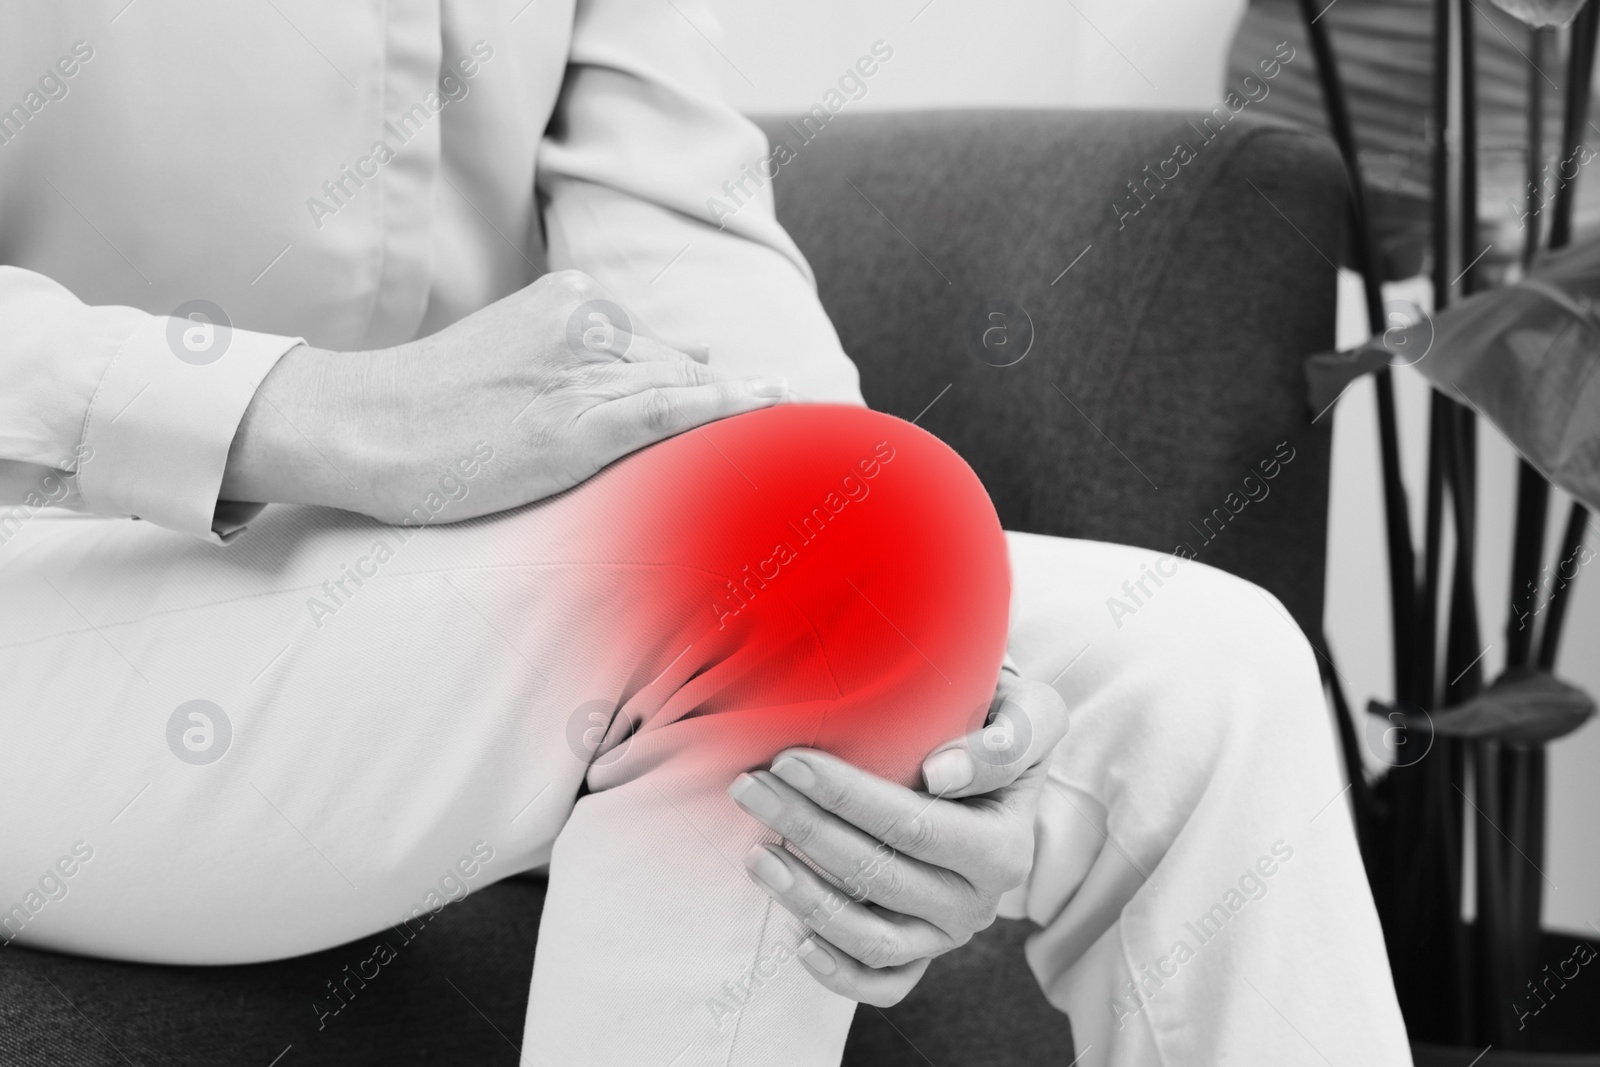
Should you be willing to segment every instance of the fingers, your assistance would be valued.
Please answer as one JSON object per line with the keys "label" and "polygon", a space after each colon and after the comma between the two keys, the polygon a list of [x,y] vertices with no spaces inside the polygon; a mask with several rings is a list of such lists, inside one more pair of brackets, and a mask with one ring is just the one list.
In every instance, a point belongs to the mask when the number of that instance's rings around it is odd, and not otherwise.
{"label": "fingers", "polygon": [[957,948],[959,943],[943,930],[918,918],[866,906],[841,893],[783,848],[773,845],[757,845],[745,856],[745,865],[752,879],[777,902],[849,956],[872,969],[900,966]]}
{"label": "fingers", "polygon": [[993,919],[992,901],[959,874],[935,868],[917,859],[897,853],[892,845],[874,838],[819,807],[769,772],[759,771],[738,777],[729,792],[734,800],[843,885],[843,891],[856,901],[870,901],[903,915],[916,917],[964,940],[973,931],[986,927]]}
{"label": "fingers", "polygon": [[[1018,884],[1032,861],[1032,820],[1009,805],[953,802],[927,796],[886,781],[827,754],[807,749],[793,749],[782,752],[772,766],[772,773],[812,805],[798,804],[786,794],[779,794],[784,835],[809,841],[801,851],[831,846],[836,839],[809,824],[826,811],[906,857],[954,872],[974,885]],[[843,879],[851,872],[818,860],[831,873]]]}
{"label": "fingers", "polygon": [[1002,673],[989,722],[984,727],[938,748],[923,762],[924,779],[929,791],[949,800],[991,793],[1013,783],[1034,767],[1044,764],[1066,734],[1068,723],[1066,707],[1059,694],[1047,684]]}
{"label": "fingers", "polygon": [[573,389],[595,394],[597,400],[618,399],[653,389],[669,389],[738,381],[726,372],[689,359],[654,360],[635,363],[619,362],[582,369],[572,374]]}
{"label": "fingers", "polygon": [[592,426],[612,447],[612,459],[689,429],[723,418],[773,405],[787,394],[787,384],[782,378],[757,378],[678,387],[654,387],[600,404],[580,416],[580,423]]}
{"label": "fingers", "polygon": [[880,1007],[890,1007],[902,1000],[921,979],[932,960],[925,958],[892,968],[872,969],[861,963],[820,937],[812,937],[801,943],[796,953],[807,967],[813,978],[826,988],[850,1000]]}
{"label": "fingers", "polygon": [[689,359],[636,362],[616,362],[584,368],[569,375],[568,390],[593,394],[596,401],[618,399],[654,388],[670,389],[721,383],[741,384],[757,392],[772,391],[782,398],[789,397],[786,379],[740,377],[726,370]]}

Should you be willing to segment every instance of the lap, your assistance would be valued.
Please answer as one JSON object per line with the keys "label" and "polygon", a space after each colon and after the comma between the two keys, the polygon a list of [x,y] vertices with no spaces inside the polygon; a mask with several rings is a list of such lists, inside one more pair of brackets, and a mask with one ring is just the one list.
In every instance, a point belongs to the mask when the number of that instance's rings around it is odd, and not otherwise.
{"label": "lap", "polygon": [[[600,790],[653,761],[695,749],[613,730],[615,709],[633,703],[660,734],[705,732],[719,701],[805,711],[750,740],[751,753],[797,742],[856,744],[859,758],[904,773],[929,748],[828,725],[827,710],[881,682],[886,639],[916,647],[923,690],[897,683],[900,696],[951,685],[971,691],[985,655],[997,660],[1004,629],[1004,567],[995,520],[950,522],[951,476],[971,478],[952,498],[969,505],[982,495],[974,477],[907,424],[854,409],[775,409],[767,416],[795,420],[782,435],[743,432],[753,417],[730,420],[637,454],[560,498],[491,519],[407,531],[319,509],[269,508],[238,543],[221,549],[139,523],[36,517],[0,556],[0,667],[9,677],[0,713],[18,765],[0,784],[0,908],[8,906],[79,840],[94,854],[31,919],[24,940],[44,947],[139,959],[212,962],[290,955],[342,941],[405,915],[440,885],[474,887],[545,861],[584,781]],[[959,630],[939,623],[938,597],[979,611],[968,623],[994,647],[964,647]],[[975,547],[1000,567],[931,567]],[[798,671],[785,641],[823,650]],[[901,725],[916,727],[915,700],[906,700]],[[761,657],[787,665],[779,680]]]}

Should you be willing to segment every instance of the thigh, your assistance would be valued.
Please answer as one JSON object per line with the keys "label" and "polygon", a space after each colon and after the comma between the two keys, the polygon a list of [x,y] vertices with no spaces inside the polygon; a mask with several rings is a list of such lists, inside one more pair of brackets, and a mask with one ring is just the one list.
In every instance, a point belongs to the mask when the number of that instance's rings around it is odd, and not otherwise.
{"label": "thigh", "polygon": [[1028,884],[1007,897],[1004,913],[1048,924],[1076,896],[1076,932],[1057,957],[1072,958],[1114,923],[1122,906],[1150,877],[1209,790],[1246,788],[1325,798],[1339,789],[1332,735],[1310,646],[1278,600],[1255,584],[1182,556],[1115,544],[1023,534],[1007,534],[1016,587],[1010,651],[1026,676],[1052,682],[1068,706],[1069,732],[1054,754],[1036,825],[1035,865]]}
{"label": "thigh", "polygon": [[165,962],[236,962],[292,955],[345,941],[548,859],[583,784],[599,795],[668,764],[679,772],[655,780],[719,798],[730,777],[788,744],[817,744],[902,779],[986,697],[1004,638],[1006,578],[998,525],[972,472],[922,431],[859,409],[789,407],[726,421],[637,453],[561,497],[492,518],[409,530],[323,509],[270,507],[237,543],[222,548],[133,521],[36,517],[0,553],[0,722],[10,765],[0,780],[0,910],[21,906],[0,937],[60,950]]}
{"label": "thigh", "polygon": [[1028,941],[1028,961],[1050,1001],[1069,1012],[1087,1063],[1142,1063],[1194,1057],[1197,1062],[1320,1062],[1320,1049],[1339,1062],[1404,1062],[1404,1029],[1393,1000],[1381,935],[1346,805],[1332,724],[1311,647],[1275,597],[1249,582],[1193,561],[1139,549],[1013,534],[1009,539],[1018,592],[1012,651],[1025,674],[1053,680],[1069,706],[1070,731],[1055,753],[1039,810],[1034,866],[1027,885],[1006,903],[1043,927]]}
{"label": "thigh", "polygon": [[[562,656],[562,605],[573,601],[559,570],[518,544],[561,533],[549,517],[525,512],[489,521],[406,531],[330,510],[269,508],[244,540],[223,549],[134,521],[37,518],[7,546],[1,570],[0,719],[9,765],[0,780],[0,907],[12,909],[2,937],[59,950],[162,962],[239,962],[292,955],[348,940],[542,861],[587,768],[583,748],[559,743],[582,690]],[[585,654],[593,677],[620,676],[633,664],[603,650]],[[71,876],[47,877],[59,858],[76,856]]]}
{"label": "thigh", "polygon": [[[1161,765],[1205,766],[1232,736],[1264,730],[1330,736],[1311,647],[1279,601],[1267,591],[1243,579],[1183,556],[1124,545],[1008,532],[1007,539],[1014,577],[1010,653],[1027,676],[1053,683],[1068,705],[1070,730],[1054,761],[1056,774],[1110,800],[1131,780]],[[1228,688],[1289,695],[1277,720],[1257,722],[1254,707],[1229,707],[1214,695]]]}

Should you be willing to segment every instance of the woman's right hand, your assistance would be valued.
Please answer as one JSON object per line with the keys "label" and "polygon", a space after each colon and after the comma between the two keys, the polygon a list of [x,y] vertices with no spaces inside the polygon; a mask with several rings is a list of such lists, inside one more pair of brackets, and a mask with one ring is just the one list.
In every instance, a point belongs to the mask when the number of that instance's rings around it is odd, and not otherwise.
{"label": "woman's right hand", "polygon": [[782,378],[733,378],[677,350],[633,332],[625,314],[587,274],[567,271],[551,274],[432,335],[391,349],[339,354],[302,346],[286,354],[259,387],[235,436],[222,486],[224,500],[320,504],[365,513],[387,522],[401,522],[449,474],[474,457],[474,445],[487,444],[495,457],[473,477],[471,490],[436,520],[455,521],[520,506],[577,485],[623,455],[685,430],[725,417],[772,405],[788,394]]}

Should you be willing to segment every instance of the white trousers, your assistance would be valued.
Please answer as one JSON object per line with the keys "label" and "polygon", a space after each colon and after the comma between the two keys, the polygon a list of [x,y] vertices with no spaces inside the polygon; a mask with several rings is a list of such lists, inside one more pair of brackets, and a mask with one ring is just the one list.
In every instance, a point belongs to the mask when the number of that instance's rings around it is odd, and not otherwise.
{"label": "white trousers", "polygon": [[[669,647],[647,665],[607,645],[608,620],[629,613],[627,580],[579,582],[582,612],[544,612],[551,576],[597,567],[551,541],[583,534],[550,518],[585,487],[543,508],[414,532],[407,541],[358,516],[312,509],[269,508],[246,539],[222,550],[140,523],[38,514],[0,549],[0,760],[0,940],[105,958],[195,964],[259,961],[316,951],[409,921],[494,880],[552,864],[522,1055],[535,1064],[837,1064],[854,1005],[820,989],[790,953],[804,929],[744,878],[738,855],[762,828],[727,822],[726,767],[698,794],[652,783],[650,738],[605,734],[614,707],[674,670]],[[1334,754],[1334,739],[1310,648],[1273,597],[1203,564],[1108,544],[1008,533],[1014,580],[1010,652],[1025,676],[1053,682],[1072,714],[1039,813],[1034,870],[1002,911],[1038,923],[1027,957],[1050,1001],[1071,1016],[1081,1064],[1409,1064],[1409,1053]],[[644,760],[627,787],[596,788],[595,767]],[[1154,570],[1133,614],[1114,619],[1106,601]],[[793,739],[773,735],[738,757],[753,766]]]}

